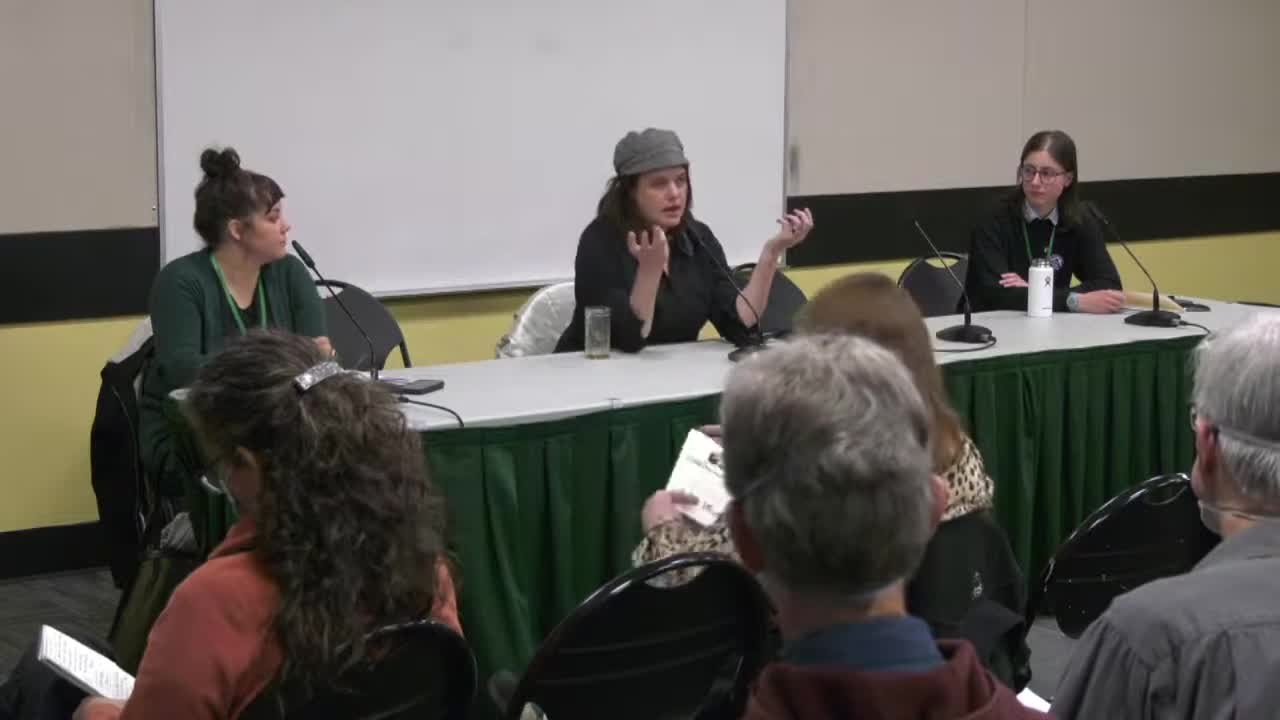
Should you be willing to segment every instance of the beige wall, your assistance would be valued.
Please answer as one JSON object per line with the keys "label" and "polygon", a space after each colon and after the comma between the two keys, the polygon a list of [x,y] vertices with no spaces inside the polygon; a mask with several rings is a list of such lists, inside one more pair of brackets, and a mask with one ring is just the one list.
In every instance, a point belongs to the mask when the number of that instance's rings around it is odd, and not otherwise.
{"label": "beige wall", "polygon": [[156,225],[156,138],[151,0],[0,0],[0,166],[0,233],[152,226]]}
{"label": "beige wall", "polygon": [[[27,231],[151,225],[155,191],[150,0],[0,0],[0,138],[4,138],[4,172],[0,172],[0,234]],[[0,326],[0,484],[0,532],[93,520],[96,516],[89,475],[88,440],[102,364],[129,335],[139,318]],[[1280,302],[1280,288],[1265,272],[1280,264],[1280,233],[1221,238],[1198,238],[1139,244],[1139,250],[1168,292]],[[404,327],[417,365],[491,358],[496,341],[528,293],[519,291],[395,301],[391,307]],[[934,126],[920,121],[892,123],[892,108],[846,106],[872,117],[864,124],[821,137],[835,158],[865,147],[864,132],[884,147],[865,150],[885,165],[912,146],[910,136]],[[917,50],[882,41],[859,67],[892,71],[881,56],[927,58],[945,76],[949,60],[966,48],[947,33],[934,33],[931,41],[947,45],[947,51]],[[842,38],[836,23],[806,12],[817,4],[841,0],[792,0],[792,7],[812,31],[810,50],[835,51]],[[975,143],[966,156],[974,162],[1021,140],[1002,137],[1010,128],[992,132],[972,118],[964,120],[972,137],[956,131],[952,144]],[[793,93],[792,109],[799,122],[816,123],[832,89],[812,79]],[[796,270],[791,275],[810,294],[828,280],[854,270],[877,270],[896,276],[904,261],[870,265]],[[886,0],[871,7],[901,27],[928,20],[929,14]],[[808,187],[793,187],[793,192],[847,191],[843,167],[833,164]],[[1143,287],[1143,280],[1124,255],[1114,253],[1128,286]],[[840,23],[857,22],[874,41],[874,15],[840,16]],[[966,61],[971,71],[1000,65],[992,57]],[[959,13],[937,8],[946,24],[970,22]],[[793,72],[816,72],[825,65],[811,57]],[[930,71],[906,69],[918,83],[929,81]],[[930,104],[913,97],[903,100],[923,114]],[[1002,6],[1002,0],[975,0],[990,9]],[[924,164],[944,172],[944,164],[934,157]],[[885,89],[866,79],[864,87]]]}
{"label": "beige wall", "polygon": [[1280,49],[1273,35],[1280,26],[1280,2],[1269,0],[972,0],[957,2],[907,0],[792,0],[790,4],[789,141],[795,162],[788,176],[791,194],[830,194],[1013,184],[1020,144],[1036,130],[1059,127],[1078,140],[1082,180],[1268,172],[1280,171],[1280,84],[1275,81]]}

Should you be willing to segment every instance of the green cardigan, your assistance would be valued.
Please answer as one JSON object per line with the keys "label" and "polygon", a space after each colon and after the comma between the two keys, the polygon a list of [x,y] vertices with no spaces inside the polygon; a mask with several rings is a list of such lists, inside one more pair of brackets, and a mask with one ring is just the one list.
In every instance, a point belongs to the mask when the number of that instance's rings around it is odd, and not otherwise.
{"label": "green cardigan", "polygon": [[[225,346],[227,338],[238,330],[229,315],[226,295],[209,259],[210,251],[205,249],[180,257],[167,264],[158,274],[150,298],[151,318],[155,342],[155,357],[145,373],[139,405],[141,452],[144,466],[164,495],[177,495],[183,491],[184,463],[179,461],[163,410],[165,401],[173,390],[189,385],[205,362]],[[291,255],[263,267],[258,281],[266,297],[268,326],[311,337],[327,335],[325,311],[315,285],[302,262]],[[250,328],[258,321],[256,315],[249,320]]]}

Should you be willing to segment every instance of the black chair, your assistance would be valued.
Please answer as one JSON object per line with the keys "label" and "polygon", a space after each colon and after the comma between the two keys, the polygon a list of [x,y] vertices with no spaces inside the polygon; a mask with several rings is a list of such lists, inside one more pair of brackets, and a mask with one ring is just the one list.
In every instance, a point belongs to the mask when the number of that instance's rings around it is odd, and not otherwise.
{"label": "black chair", "polygon": [[[960,305],[961,289],[945,267],[933,263],[937,258],[930,256],[916,259],[904,270],[898,279],[897,284],[908,292],[918,305],[923,316],[930,317],[956,314]],[[950,270],[963,283],[967,272],[968,256],[964,254],[943,251],[942,257],[949,261]]]}
{"label": "black chair", "polygon": [[398,346],[405,367],[412,367],[409,354],[402,330],[392,314],[383,304],[365,290],[345,282],[329,279],[326,284],[336,292],[372,340],[374,357],[370,359],[369,344],[359,330],[329,293],[323,289],[327,282],[317,280],[316,285],[323,295],[330,341],[338,355],[338,359],[345,368],[368,371],[374,362],[382,370],[391,351]]}
{"label": "black chair", "polygon": [[307,702],[297,704],[289,703],[290,692],[275,684],[248,705],[241,717],[248,720],[423,720],[430,718],[461,720],[470,717],[477,685],[477,671],[474,657],[464,639],[451,628],[433,619],[385,626],[371,632],[367,639],[376,659],[346,672],[335,687],[323,688]]}
{"label": "black chair", "polygon": [[1094,512],[1064,541],[1046,567],[1028,605],[1026,623],[1029,628],[1041,607],[1051,608],[1061,631],[1069,637],[1077,638],[1106,610],[1113,598],[1153,580],[1189,572],[1219,541],[1219,537],[1207,530],[1201,522],[1198,504],[1186,474],[1174,474],[1154,477],[1108,501]]}
{"label": "black chair", "polygon": [[[771,286],[767,304],[760,319],[759,329],[766,337],[781,337],[790,333],[793,327],[795,316],[808,300],[803,291],[780,270],[775,275]],[[746,263],[733,268],[733,277],[740,288],[747,286],[756,263]]]}
{"label": "black chair", "polygon": [[[501,711],[511,720],[518,719],[526,703],[532,703],[553,720],[690,718],[705,705],[713,687],[730,686],[722,698],[726,705],[736,706],[745,701],[747,689],[767,658],[772,608],[757,582],[738,562],[716,553],[689,553],[674,556],[630,570],[593,593],[545,639]],[[696,576],[684,583],[663,588],[649,581],[670,572],[700,567]]]}

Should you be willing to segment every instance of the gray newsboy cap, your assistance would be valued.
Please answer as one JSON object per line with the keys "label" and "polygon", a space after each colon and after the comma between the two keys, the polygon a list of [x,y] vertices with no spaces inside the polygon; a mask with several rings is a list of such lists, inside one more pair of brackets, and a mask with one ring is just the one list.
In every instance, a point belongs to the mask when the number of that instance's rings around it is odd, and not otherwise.
{"label": "gray newsboy cap", "polygon": [[614,154],[614,168],[618,176],[633,175],[660,169],[689,165],[680,139],[673,131],[661,129],[649,128],[639,132],[630,131],[617,143]]}

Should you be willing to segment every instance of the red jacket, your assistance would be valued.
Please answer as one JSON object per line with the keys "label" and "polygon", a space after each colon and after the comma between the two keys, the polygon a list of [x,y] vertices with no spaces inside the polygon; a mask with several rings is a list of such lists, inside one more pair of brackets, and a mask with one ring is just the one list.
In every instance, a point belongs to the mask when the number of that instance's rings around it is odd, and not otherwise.
{"label": "red jacket", "polygon": [[[255,528],[247,519],[236,523],[208,560],[179,585],[151,631],[132,694],[122,710],[98,704],[85,720],[131,720],[149,718],[180,718],[192,720],[230,720],[238,717],[275,677],[282,663],[282,653],[271,622],[280,602],[279,591],[256,555],[247,551],[254,542]],[[438,564],[437,591],[431,615],[461,632],[453,584],[445,563]]]}
{"label": "red jacket", "polygon": [[822,720],[838,718],[854,720],[979,720],[1036,719],[1049,717],[1022,706],[1012,691],[997,681],[981,666],[971,645],[963,641],[938,641],[946,663],[934,670],[920,672],[870,671],[852,670],[835,667],[811,667],[782,663],[770,664],[762,672],[744,715],[744,720]]}

